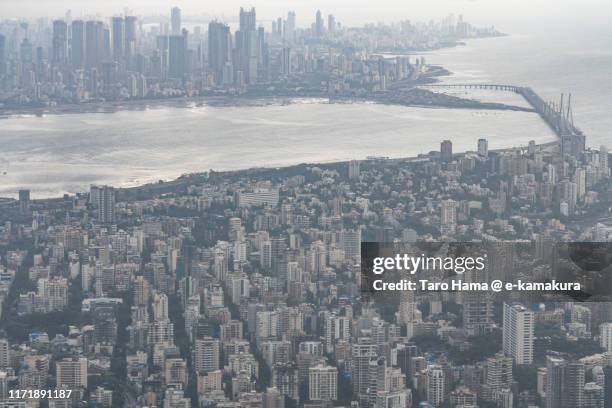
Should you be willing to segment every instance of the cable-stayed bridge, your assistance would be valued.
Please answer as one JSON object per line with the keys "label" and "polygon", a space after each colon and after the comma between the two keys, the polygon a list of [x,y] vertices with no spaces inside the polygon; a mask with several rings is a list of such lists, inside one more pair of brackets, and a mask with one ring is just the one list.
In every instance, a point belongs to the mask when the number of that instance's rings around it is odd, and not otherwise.
{"label": "cable-stayed bridge", "polygon": [[435,91],[454,90],[452,89],[506,91],[515,93],[521,95],[549,126],[559,138],[562,153],[576,156],[583,152],[585,148],[585,136],[583,132],[574,125],[571,103],[571,93],[567,99],[562,94],[559,102],[546,101],[531,88],[513,85],[503,84],[468,84],[431,84],[418,86],[418,88]]}

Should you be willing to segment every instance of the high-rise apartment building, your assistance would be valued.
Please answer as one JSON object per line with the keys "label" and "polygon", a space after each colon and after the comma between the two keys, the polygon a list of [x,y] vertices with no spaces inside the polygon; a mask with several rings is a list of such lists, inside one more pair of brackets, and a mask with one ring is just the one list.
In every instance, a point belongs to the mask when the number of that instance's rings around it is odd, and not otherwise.
{"label": "high-rise apartment building", "polygon": [[171,9],[171,35],[176,36],[180,35],[181,33],[182,28],[181,17],[181,9],[177,7],[175,7]]}
{"label": "high-rise apartment building", "polygon": [[223,23],[215,21],[211,21],[208,26],[208,65],[213,74],[217,84],[224,83],[228,79],[224,77],[224,69],[227,63],[231,63],[231,36],[229,26]]}
{"label": "high-rise apartment building", "polygon": [[358,395],[361,401],[367,399],[368,389],[370,385],[369,378],[370,371],[369,370],[370,360],[376,359],[378,354],[378,346],[369,338],[363,337],[358,339],[357,343],[353,344],[351,352],[352,362],[351,366],[352,370],[353,392]]}
{"label": "high-rise apartment building", "polygon": [[600,346],[609,352],[612,352],[612,323],[607,322],[600,325],[599,330],[600,337],[599,338]]}
{"label": "high-rise apartment building", "polygon": [[457,203],[453,200],[443,200],[440,204],[440,232],[443,234],[452,234],[456,231],[457,217]]}
{"label": "high-rise apartment building", "polygon": [[584,398],[585,372],[585,365],[579,362],[567,360],[561,356],[552,356],[548,355],[546,361],[547,375],[546,398],[546,408],[574,408],[583,406]]}
{"label": "high-rise apartment building", "polygon": [[8,340],[4,338],[0,338],[0,370],[6,370],[10,365],[10,351],[9,344]]}
{"label": "high-rise apartment building", "polygon": [[360,175],[360,165],[359,161],[355,160],[353,160],[349,162],[348,167],[348,175],[350,179],[358,179]]}
{"label": "high-rise apartment building", "polygon": [[29,214],[30,210],[30,190],[19,190],[19,210],[21,215],[25,215]]}
{"label": "high-rise apartment building", "polygon": [[317,37],[322,37],[324,33],[324,22],[321,11],[317,10],[315,17],[315,33]]}
{"label": "high-rise apartment building", "polygon": [[137,17],[133,16],[126,16],[124,20],[124,53],[126,62],[126,66],[129,70],[132,66],[133,61],[132,60],[135,55],[136,51],[137,41]]}
{"label": "high-rise apartment building", "polygon": [[309,368],[309,399],[312,401],[333,401],[337,400],[337,380],[338,372],[336,367],[320,365]]}
{"label": "high-rise apartment building", "polygon": [[166,294],[160,293],[155,293],[153,300],[153,304],[154,320],[164,320],[168,319],[168,298]]}
{"label": "high-rise apartment building", "polygon": [[440,157],[442,161],[447,162],[451,162],[453,158],[452,142],[449,140],[445,140],[441,142],[440,153]]}
{"label": "high-rise apartment building", "polygon": [[55,20],[53,23],[52,46],[52,63],[56,65],[65,65],[68,61],[68,26],[66,22],[62,20]]}
{"label": "high-rise apartment building", "polygon": [[289,11],[284,26],[284,30],[283,34],[284,36],[284,40],[291,44],[292,44],[295,39],[296,19],[296,15],[294,11]]}
{"label": "high-rise apartment building", "polygon": [[149,296],[150,292],[149,285],[148,281],[146,280],[144,276],[137,276],[134,281],[133,286],[134,305],[141,306],[147,306],[149,301]]}
{"label": "high-rise apartment building", "polygon": [[445,397],[445,379],[444,372],[442,368],[438,366],[428,366],[426,373],[426,381],[427,401],[434,406],[438,406],[444,401]]}
{"label": "high-rise apartment building", "polygon": [[206,373],[218,370],[219,368],[219,351],[220,353],[219,339],[208,337],[203,337],[205,338],[195,340],[193,350],[193,367],[196,372],[201,373]]}
{"label": "high-rise apartment building", "polygon": [[182,80],[187,72],[186,62],[187,44],[187,31],[183,31],[183,33],[178,35],[173,35],[168,38],[168,77],[171,79]]}
{"label": "high-rise apartment building", "polygon": [[240,8],[240,22],[239,29],[235,34],[236,42],[237,66],[236,68],[241,74],[248,84],[252,84],[256,82],[258,77],[258,65],[260,56],[259,37],[256,25],[256,13],[254,8],[247,10]]}
{"label": "high-rise apartment building", "polygon": [[170,358],[165,360],[165,368],[164,372],[166,385],[172,386],[171,385],[183,387],[187,387],[188,379],[187,364],[185,360],[180,358]]}
{"label": "high-rise apartment building", "polygon": [[534,330],[535,326],[534,313],[523,306],[518,304],[511,305],[504,303],[503,318],[503,351],[508,355],[512,356],[516,364],[531,364],[533,361],[534,347]]}
{"label": "high-rise apartment building", "polygon": [[71,57],[72,67],[75,69],[82,68],[85,63],[85,25],[84,21],[80,20],[74,20],[71,25]]}
{"label": "high-rise apartment building", "polygon": [[104,24],[100,21],[89,20],[85,24],[85,66],[90,69],[93,68],[100,68],[103,61],[104,39]]}
{"label": "high-rise apartment building", "polygon": [[479,155],[480,156],[485,158],[488,157],[488,143],[487,139],[482,138],[478,140],[477,150]]}
{"label": "high-rise apartment building", "polygon": [[56,385],[58,389],[70,389],[87,388],[88,380],[87,378],[88,374],[88,360],[83,357],[79,358],[67,358],[56,362]]}
{"label": "high-rise apartment building", "polygon": [[494,356],[487,359],[486,364],[486,376],[485,383],[483,387],[483,397],[487,400],[496,400],[502,391],[511,388],[513,381],[513,361],[511,357],[507,356],[500,352]]}
{"label": "high-rise apartment building", "polygon": [[125,22],[123,17],[113,17],[111,21],[112,48],[113,62],[122,62],[124,58],[125,54]]}
{"label": "high-rise apartment building", "polygon": [[115,191],[113,187],[105,186],[91,186],[90,191],[90,202],[95,209],[97,209],[97,218],[100,223],[112,223],[114,220]]}

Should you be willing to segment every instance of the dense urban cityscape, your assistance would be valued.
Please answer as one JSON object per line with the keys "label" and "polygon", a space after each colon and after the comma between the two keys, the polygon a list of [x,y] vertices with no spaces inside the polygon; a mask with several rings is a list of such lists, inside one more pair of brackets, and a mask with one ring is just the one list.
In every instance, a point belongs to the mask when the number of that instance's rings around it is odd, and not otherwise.
{"label": "dense urban cityscape", "polygon": [[326,17],[318,10],[311,27],[301,28],[296,25],[296,13],[289,12],[286,18],[266,23],[267,28],[257,22],[255,8],[240,9],[238,29],[233,33],[228,24],[215,20],[189,26],[182,24],[181,9],[175,7],[171,11],[169,22],[124,15],[113,17],[107,21],[100,19],[84,20],[72,18],[69,11],[65,18],[51,21],[42,19],[34,22],[11,20],[0,21],[0,109],[53,107],[60,105],[116,101],[223,95],[281,96],[286,95],[341,95],[360,96],[379,91],[385,91],[392,82],[412,82],[428,71],[422,58],[411,62],[406,52],[428,50],[458,44],[462,39],[502,35],[493,28],[475,28],[460,17],[451,16],[438,23],[414,23],[407,20],[393,25],[374,24],[358,28],[344,27],[331,14]]}
{"label": "dense urban cityscape", "polygon": [[[442,141],[441,150],[414,160],[371,159],[366,161],[270,170],[197,174],[169,182],[129,189],[93,186],[88,194],[32,202],[28,190],[1,206],[3,337],[0,348],[3,398],[12,389],[71,389],[73,399],[49,399],[49,406],[72,406],[82,400],[104,406],[318,406],[585,407],[602,407],[609,388],[612,329],[609,303],[563,303],[530,308],[488,301],[469,308],[469,301],[448,293],[439,298],[425,297],[402,303],[394,312],[359,302],[360,241],[460,240],[607,241],[612,229],[601,222],[608,212],[610,178],[607,149],[581,151],[577,156],[561,155],[558,145],[528,147],[502,152],[488,152],[487,139],[480,139],[474,152],[453,155],[451,141]],[[504,267],[514,268],[519,261],[507,253],[499,259]],[[474,314],[487,317],[471,325]]]}
{"label": "dense urban cityscape", "polygon": [[[499,302],[492,294],[476,295],[453,292],[403,294],[386,302],[371,302],[362,297],[362,242],[526,242],[535,248],[531,257],[507,249],[498,251],[486,270],[485,277],[507,277],[511,270],[548,279],[561,264],[551,247],[554,242],[609,242],[612,236],[609,212],[612,188],[608,149],[587,147],[585,135],[572,123],[570,103],[547,104],[528,87],[489,85],[522,96],[558,136],[558,142],[490,151],[488,138],[475,134],[473,151],[454,153],[452,141],[440,136],[440,150],[402,159],[379,157],[325,164],[305,164],[284,168],[186,174],[177,179],[128,188],[93,184],[88,192],[47,199],[31,199],[31,190],[19,190],[18,199],[0,198],[0,407],[109,407],[328,408],[334,406],[357,408],[603,408],[612,406],[612,309],[607,302]],[[173,8],[168,23],[154,24],[129,15],[103,20],[6,21],[0,22],[0,100],[7,111],[84,104],[177,97],[240,95],[267,96],[325,95],[368,96],[394,87],[428,83],[439,67],[428,67],[423,59],[409,60],[407,52],[453,45],[466,38],[502,35],[493,28],[477,29],[458,17],[430,24],[405,23],[348,28],[318,10],[311,28],[296,28],[294,12],[271,23],[270,32],[257,24],[255,9],[240,9],[239,28],[232,36],[229,25],[216,20],[188,32],[181,22],[181,9]],[[411,87],[417,104],[435,94]],[[460,103],[457,97],[440,103]]]}

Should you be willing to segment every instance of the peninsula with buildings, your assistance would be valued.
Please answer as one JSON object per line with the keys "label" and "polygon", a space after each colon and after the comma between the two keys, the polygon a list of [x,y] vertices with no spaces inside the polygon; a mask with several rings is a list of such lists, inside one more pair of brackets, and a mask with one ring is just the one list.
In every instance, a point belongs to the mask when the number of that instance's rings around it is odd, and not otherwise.
{"label": "peninsula with buildings", "polygon": [[[391,88],[405,88],[434,81],[437,76],[449,74],[444,68],[428,65],[423,57],[410,57],[412,53],[459,45],[463,40],[503,35],[493,28],[476,28],[460,17],[450,16],[439,22],[426,24],[406,20],[399,23],[346,27],[331,14],[326,17],[318,10],[310,27],[297,27],[294,11],[265,25],[257,21],[255,9],[240,9],[238,29],[233,33],[228,24],[215,20],[198,22],[187,27],[181,23],[182,9],[172,8],[169,21],[154,22],[131,15],[123,15],[104,20],[75,19],[68,13],[63,19],[35,21],[0,20],[0,111],[4,116],[29,112],[42,113],[95,111],[109,107],[119,109],[126,103],[130,104],[178,100],[200,100],[218,96],[249,98],[280,97],[367,98],[388,103],[398,101],[397,94],[388,95]],[[458,100],[422,91],[399,99],[401,104],[454,106]]]}

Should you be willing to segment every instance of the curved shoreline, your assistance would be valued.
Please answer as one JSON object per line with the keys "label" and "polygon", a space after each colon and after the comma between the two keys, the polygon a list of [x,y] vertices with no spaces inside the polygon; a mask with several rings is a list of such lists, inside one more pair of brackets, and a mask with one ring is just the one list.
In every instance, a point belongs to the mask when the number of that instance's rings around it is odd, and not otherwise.
{"label": "curved shoreline", "polygon": [[[251,90],[245,93],[239,94],[229,93],[225,94],[215,91],[195,96],[188,96],[152,97],[140,99],[130,99],[118,101],[91,101],[79,103],[70,103],[51,106],[0,108],[0,120],[24,116],[37,116],[71,114],[88,113],[114,113],[124,111],[136,111],[159,107],[189,107],[202,105],[236,107],[245,106],[264,106],[280,102],[287,104],[287,100],[308,98],[319,99],[329,99],[343,97],[377,98],[377,93],[363,94],[359,95],[355,92],[341,95],[333,94],[319,90],[303,90],[299,91],[285,90],[276,90],[271,93],[260,90]],[[391,84],[390,90],[400,87],[404,88],[413,88],[417,86],[440,82],[439,77],[449,76],[453,73],[441,66],[431,65],[428,70],[415,79],[407,79]]]}
{"label": "curved shoreline", "polygon": [[[331,160],[316,162],[306,162],[283,166],[256,166],[233,170],[222,170],[198,171],[190,173],[184,173],[177,177],[164,180],[160,179],[156,182],[151,182],[132,186],[120,187],[113,186],[117,191],[117,201],[127,201],[133,199],[146,199],[162,194],[186,192],[187,186],[208,181],[210,171],[215,174],[239,176],[252,175],[257,173],[289,171],[305,167],[322,166],[336,166],[348,163],[348,160]],[[430,157],[429,153],[416,156],[400,157],[367,157],[357,161],[366,162],[382,161],[392,163],[415,163],[428,160]],[[65,200],[65,196],[72,197],[87,193],[87,191],[72,193],[67,193],[62,196],[56,196],[32,199],[35,203],[47,204]],[[10,205],[18,203],[16,198],[0,196],[0,205]],[[553,148],[559,145],[557,141],[536,144],[541,148]],[[515,150],[518,146],[490,150],[490,152],[500,153]],[[455,153],[460,156],[470,151],[467,150]]]}
{"label": "curved shoreline", "polygon": [[[194,174],[202,174],[210,167],[190,166],[176,172],[158,171],[152,168],[147,177],[138,177],[140,180],[135,179],[117,183],[110,180],[105,182],[101,181],[97,183],[113,185],[122,190],[136,189],[145,186],[157,186],[157,180],[164,180],[166,184]],[[223,172],[257,171],[259,170],[289,168],[297,166],[306,163],[313,165],[319,164],[324,165],[329,165],[346,161],[356,157],[339,156],[332,154],[325,157],[316,157],[312,156],[302,161],[297,161],[270,166],[265,163],[258,164],[248,162],[243,163],[244,167],[230,168],[216,167]],[[55,197],[60,197],[65,193],[70,195],[74,195],[80,192],[87,191],[89,182],[81,184],[81,187],[74,185],[65,190],[61,187],[57,190],[53,187],[49,188],[46,193],[38,194],[33,194],[43,199]],[[302,101],[302,103],[310,104],[311,103],[324,105],[328,103],[347,104],[369,104],[363,100],[355,101],[357,100],[348,101],[341,97],[336,101],[327,102],[329,98],[322,100],[313,98],[313,101]],[[250,99],[244,102],[250,105],[261,105],[278,104],[283,102],[283,98],[267,98],[262,104],[262,99]],[[409,154],[396,156],[392,154],[393,160],[419,160],[427,156],[418,156],[418,150]],[[15,197],[18,184],[13,183],[14,190],[3,192],[9,197]],[[429,110],[433,108],[430,104],[429,106],[413,107],[414,110],[419,108]],[[362,160],[369,154],[376,154],[372,151],[366,151],[361,156]],[[458,152],[469,151],[471,146],[463,146],[467,149],[457,149]],[[181,104],[181,106],[194,106],[194,101],[187,104]],[[506,144],[506,149],[520,146],[518,145],[510,146]],[[381,104],[381,101],[369,102],[372,104]],[[297,99],[293,103],[300,104],[299,98],[294,98]],[[224,98],[221,102],[228,102]],[[31,121],[38,121],[32,117]],[[398,106],[402,104],[389,104]],[[443,107],[437,107],[440,109],[446,109]],[[20,119],[12,119],[18,122]],[[541,141],[546,143],[546,139]],[[150,114],[155,115],[154,111]]]}
{"label": "curved shoreline", "polygon": [[[136,111],[159,107],[189,107],[205,105],[234,107],[247,106],[264,106],[279,103],[285,104],[288,100],[309,98],[333,100],[338,103],[343,99],[355,98],[377,102],[384,93],[398,89],[413,89],[417,86],[441,82],[438,78],[452,75],[452,72],[440,66],[430,65],[428,71],[423,73],[417,79],[407,79],[390,84],[389,91],[361,94],[356,91],[342,94],[333,94],[319,90],[303,90],[299,91],[285,90],[276,90],[270,93],[262,90],[251,90],[241,94],[229,93],[225,94],[220,91],[213,91],[195,96],[187,96],[151,97],[139,99],[129,99],[118,101],[88,101],[80,103],[68,103],[49,106],[13,107],[8,108],[0,107],[0,120],[25,116],[38,116],[89,113],[114,113],[124,111]],[[393,103],[398,105],[428,107],[432,106],[427,104],[409,104]],[[452,106],[442,106],[448,108]]]}
{"label": "curved shoreline", "polygon": [[532,109],[500,103],[482,102],[475,100],[456,97],[415,88],[408,91],[396,92],[363,96],[315,94],[304,94],[264,96],[211,97],[205,96],[180,99],[179,98],[141,101],[130,101],[126,103],[115,102],[110,104],[106,103],[94,106],[90,105],[77,109],[69,107],[48,110],[22,111],[6,113],[0,112],[0,120],[24,117],[43,117],[51,115],[75,115],[89,113],[116,113],[130,111],[142,111],[159,108],[189,108],[206,106],[221,107],[260,107],[292,104],[304,99],[319,100],[325,103],[374,103],[387,105],[424,108],[492,110],[508,110],[532,112]]}

